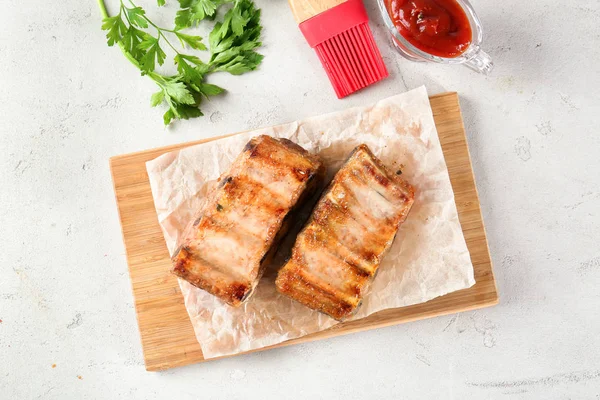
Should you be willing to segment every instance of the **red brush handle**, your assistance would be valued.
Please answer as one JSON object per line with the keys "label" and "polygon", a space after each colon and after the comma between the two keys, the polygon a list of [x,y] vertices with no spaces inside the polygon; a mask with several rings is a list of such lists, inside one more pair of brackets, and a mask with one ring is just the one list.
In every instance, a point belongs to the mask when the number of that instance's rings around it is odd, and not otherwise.
{"label": "red brush handle", "polygon": [[362,0],[349,0],[300,23],[299,27],[310,46],[314,48],[318,45],[356,26],[368,22],[368,16]]}

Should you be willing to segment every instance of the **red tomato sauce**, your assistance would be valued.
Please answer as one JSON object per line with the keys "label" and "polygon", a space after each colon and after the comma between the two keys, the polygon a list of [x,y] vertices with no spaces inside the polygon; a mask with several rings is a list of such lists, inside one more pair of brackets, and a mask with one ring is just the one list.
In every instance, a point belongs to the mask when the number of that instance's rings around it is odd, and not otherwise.
{"label": "red tomato sauce", "polygon": [[394,24],[402,36],[415,47],[431,55],[448,58],[458,57],[468,49],[472,39],[472,32],[470,22],[463,8],[454,0],[386,0],[388,11]]}

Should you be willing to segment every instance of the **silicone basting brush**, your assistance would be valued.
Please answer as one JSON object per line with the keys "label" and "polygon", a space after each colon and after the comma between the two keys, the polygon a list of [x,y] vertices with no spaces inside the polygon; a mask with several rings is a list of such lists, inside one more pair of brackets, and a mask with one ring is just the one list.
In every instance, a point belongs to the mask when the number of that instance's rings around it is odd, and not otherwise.
{"label": "silicone basting brush", "polygon": [[368,25],[368,16],[361,0],[288,0],[295,18],[302,32],[310,46],[314,48],[333,86],[338,98],[342,98],[352,93],[387,77],[388,73]]}

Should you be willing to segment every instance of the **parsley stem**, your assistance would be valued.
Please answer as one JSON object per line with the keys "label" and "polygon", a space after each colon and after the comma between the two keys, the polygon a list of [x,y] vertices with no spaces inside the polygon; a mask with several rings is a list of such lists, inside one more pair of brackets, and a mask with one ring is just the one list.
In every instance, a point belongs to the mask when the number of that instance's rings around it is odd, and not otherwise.
{"label": "parsley stem", "polygon": [[[120,47],[122,52],[125,56],[133,65],[139,69],[141,69],[139,64],[137,60],[126,50],[122,42],[118,42],[119,47]],[[106,6],[104,0],[97,0],[103,19],[111,17],[110,16],[106,8]]]}
{"label": "parsley stem", "polygon": [[[163,32],[169,32],[173,33],[175,31],[159,27],[144,14],[140,16],[152,26],[157,30],[157,34],[160,39],[161,36],[164,40],[172,49],[176,54],[181,54],[171,43]],[[127,10],[127,7],[124,5],[123,0],[120,0],[121,8]],[[128,17],[127,12],[123,13],[131,26],[132,24]],[[131,0],[128,1],[134,8],[138,6]]]}
{"label": "parsley stem", "polygon": [[175,53],[179,55],[180,53],[170,42],[164,34],[160,28],[156,27],[157,28],[157,32],[159,36],[163,36],[162,37],[168,45],[172,48]]}
{"label": "parsley stem", "polygon": [[[132,24],[128,14],[127,11],[126,7],[124,6],[122,2],[121,1],[120,11],[119,13],[124,15],[130,27],[134,25]],[[124,11],[126,12],[123,12]]]}
{"label": "parsley stem", "polygon": [[109,18],[109,15],[106,8],[105,4],[103,0],[98,0],[98,4],[100,8],[100,9],[103,19],[105,18]]}
{"label": "parsley stem", "polygon": [[[145,14],[141,16],[151,25],[155,28],[160,31],[170,32],[171,33],[176,33],[174,32],[176,31],[165,28],[162,28],[153,23]],[[129,0],[129,2],[134,8],[137,7],[139,7],[131,0]],[[124,2],[121,0],[121,4]]]}

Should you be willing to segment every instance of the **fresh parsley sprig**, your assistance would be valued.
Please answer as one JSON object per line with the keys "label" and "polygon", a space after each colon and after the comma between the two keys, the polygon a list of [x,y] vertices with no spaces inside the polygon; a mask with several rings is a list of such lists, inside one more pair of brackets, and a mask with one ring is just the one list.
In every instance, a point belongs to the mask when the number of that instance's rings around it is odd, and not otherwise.
{"label": "fresh parsley sprig", "polygon": [[217,9],[224,4],[233,2],[237,0],[178,0],[179,2],[180,8],[175,19],[175,23],[178,28],[188,27],[196,25],[204,19],[209,19],[211,20],[215,18]]}
{"label": "fresh parsley sprig", "polygon": [[252,1],[240,0],[225,14],[223,22],[217,22],[209,35],[209,42],[211,54],[210,65],[217,71],[226,71],[234,75],[238,75],[255,69],[262,61],[263,57],[254,50],[261,45],[260,36],[262,28],[260,24],[260,10],[256,10]]}
{"label": "fresh parsley sprig", "polygon": [[[228,10],[221,22],[217,22],[209,36],[210,58],[206,63],[198,57],[181,51],[170,41],[170,37],[176,37],[183,48],[203,51],[207,50],[202,37],[183,33],[181,29],[194,25],[203,19],[216,17],[216,10],[226,0],[179,0],[181,8],[177,16],[175,29],[161,28],[148,18],[143,8],[136,5],[130,0],[127,5],[121,0],[118,14],[109,17],[103,0],[98,0],[104,19],[102,29],[107,31],[107,45],[112,46],[116,43],[131,63],[158,85],[159,91],[152,95],[151,105],[167,104],[168,108],[163,117],[166,126],[176,119],[187,119],[204,115],[199,107],[203,99],[223,93],[225,89],[205,82],[207,74],[219,71],[224,71],[237,75],[253,70],[261,63],[263,57],[254,50],[261,46],[260,37],[262,28],[260,24],[260,10],[256,8],[251,0],[234,0],[233,7]],[[160,44],[165,44],[175,53],[173,61],[177,68],[177,75],[166,75],[156,72],[157,65],[162,66],[168,57]],[[165,0],[156,0],[159,6],[165,5]],[[155,30],[155,35],[148,33],[147,29]],[[191,17],[182,19],[183,14]],[[198,11],[201,7],[203,14]]]}

